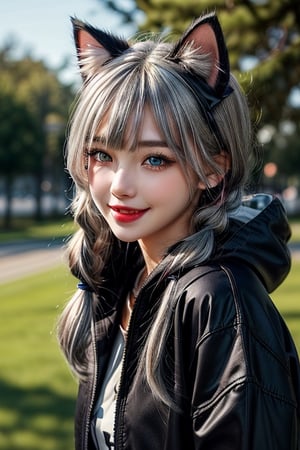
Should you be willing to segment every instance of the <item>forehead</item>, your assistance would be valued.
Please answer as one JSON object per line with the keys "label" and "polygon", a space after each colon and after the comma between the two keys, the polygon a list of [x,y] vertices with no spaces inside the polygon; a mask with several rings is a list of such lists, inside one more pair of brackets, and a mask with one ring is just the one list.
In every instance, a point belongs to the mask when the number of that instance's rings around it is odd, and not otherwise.
{"label": "forehead", "polygon": [[139,135],[139,139],[145,140],[149,140],[156,139],[163,140],[163,134],[161,130],[159,128],[156,121],[153,113],[150,109],[149,107],[145,107],[143,113],[142,119],[140,124]]}

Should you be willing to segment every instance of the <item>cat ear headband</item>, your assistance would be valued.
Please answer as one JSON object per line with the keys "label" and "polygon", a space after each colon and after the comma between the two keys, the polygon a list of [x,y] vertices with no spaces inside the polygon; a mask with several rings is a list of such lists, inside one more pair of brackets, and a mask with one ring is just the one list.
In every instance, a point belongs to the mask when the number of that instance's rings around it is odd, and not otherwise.
{"label": "cat ear headband", "polygon": [[[220,147],[224,150],[225,148],[222,137],[212,113],[213,109],[225,98],[233,91],[229,85],[230,73],[230,68],[228,54],[222,30],[217,17],[215,14],[209,14],[199,18],[191,24],[174,46],[169,55],[170,60],[180,63],[180,57],[183,49],[187,46],[191,46],[199,54],[206,54],[210,55],[212,60],[211,69],[208,79],[204,79],[187,70],[181,72],[199,99],[199,106],[205,119],[215,136]],[[99,68],[110,60],[119,56],[131,48],[128,42],[111,34],[95,28],[88,24],[72,18],[73,29],[75,42],[79,64],[83,80],[87,80],[99,71]]]}

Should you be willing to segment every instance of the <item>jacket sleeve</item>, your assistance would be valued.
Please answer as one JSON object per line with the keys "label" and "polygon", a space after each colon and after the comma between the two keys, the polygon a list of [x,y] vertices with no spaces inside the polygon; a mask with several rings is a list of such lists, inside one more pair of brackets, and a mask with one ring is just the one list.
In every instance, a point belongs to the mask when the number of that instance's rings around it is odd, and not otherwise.
{"label": "jacket sleeve", "polygon": [[184,327],[178,327],[177,339],[184,345],[181,357],[185,359],[184,366],[189,370],[182,371],[180,383],[186,388],[185,397],[189,398],[193,445],[196,450],[299,450],[299,421],[294,383],[291,367],[295,362],[296,355],[289,356],[288,349],[284,350],[284,341],[291,340],[285,330],[277,329],[283,322],[257,279],[242,280],[244,287],[236,285],[235,279],[229,271],[220,270],[209,274],[189,286],[181,312],[179,306],[177,312],[183,319]]}

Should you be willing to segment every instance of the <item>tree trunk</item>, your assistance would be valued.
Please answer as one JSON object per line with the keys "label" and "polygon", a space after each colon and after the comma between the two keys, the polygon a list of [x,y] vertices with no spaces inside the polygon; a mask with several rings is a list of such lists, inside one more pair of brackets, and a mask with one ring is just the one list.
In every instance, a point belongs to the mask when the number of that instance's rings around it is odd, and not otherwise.
{"label": "tree trunk", "polygon": [[36,203],[35,216],[36,221],[42,221],[43,217],[42,206],[42,194],[43,196],[42,188],[43,174],[42,167],[39,172],[35,174],[35,199]]}
{"label": "tree trunk", "polygon": [[14,177],[10,174],[8,174],[4,176],[4,191],[6,202],[6,204],[4,214],[4,229],[10,229],[12,225],[12,208],[13,188]]}

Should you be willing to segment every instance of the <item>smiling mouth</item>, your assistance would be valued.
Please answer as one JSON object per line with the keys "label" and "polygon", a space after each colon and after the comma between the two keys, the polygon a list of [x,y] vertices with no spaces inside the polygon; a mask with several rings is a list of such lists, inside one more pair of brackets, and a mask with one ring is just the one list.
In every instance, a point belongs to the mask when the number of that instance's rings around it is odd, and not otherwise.
{"label": "smiling mouth", "polygon": [[134,209],[127,207],[121,207],[108,205],[112,212],[113,217],[118,221],[123,222],[128,222],[137,220],[143,216],[149,209],[150,208],[142,209]]}

